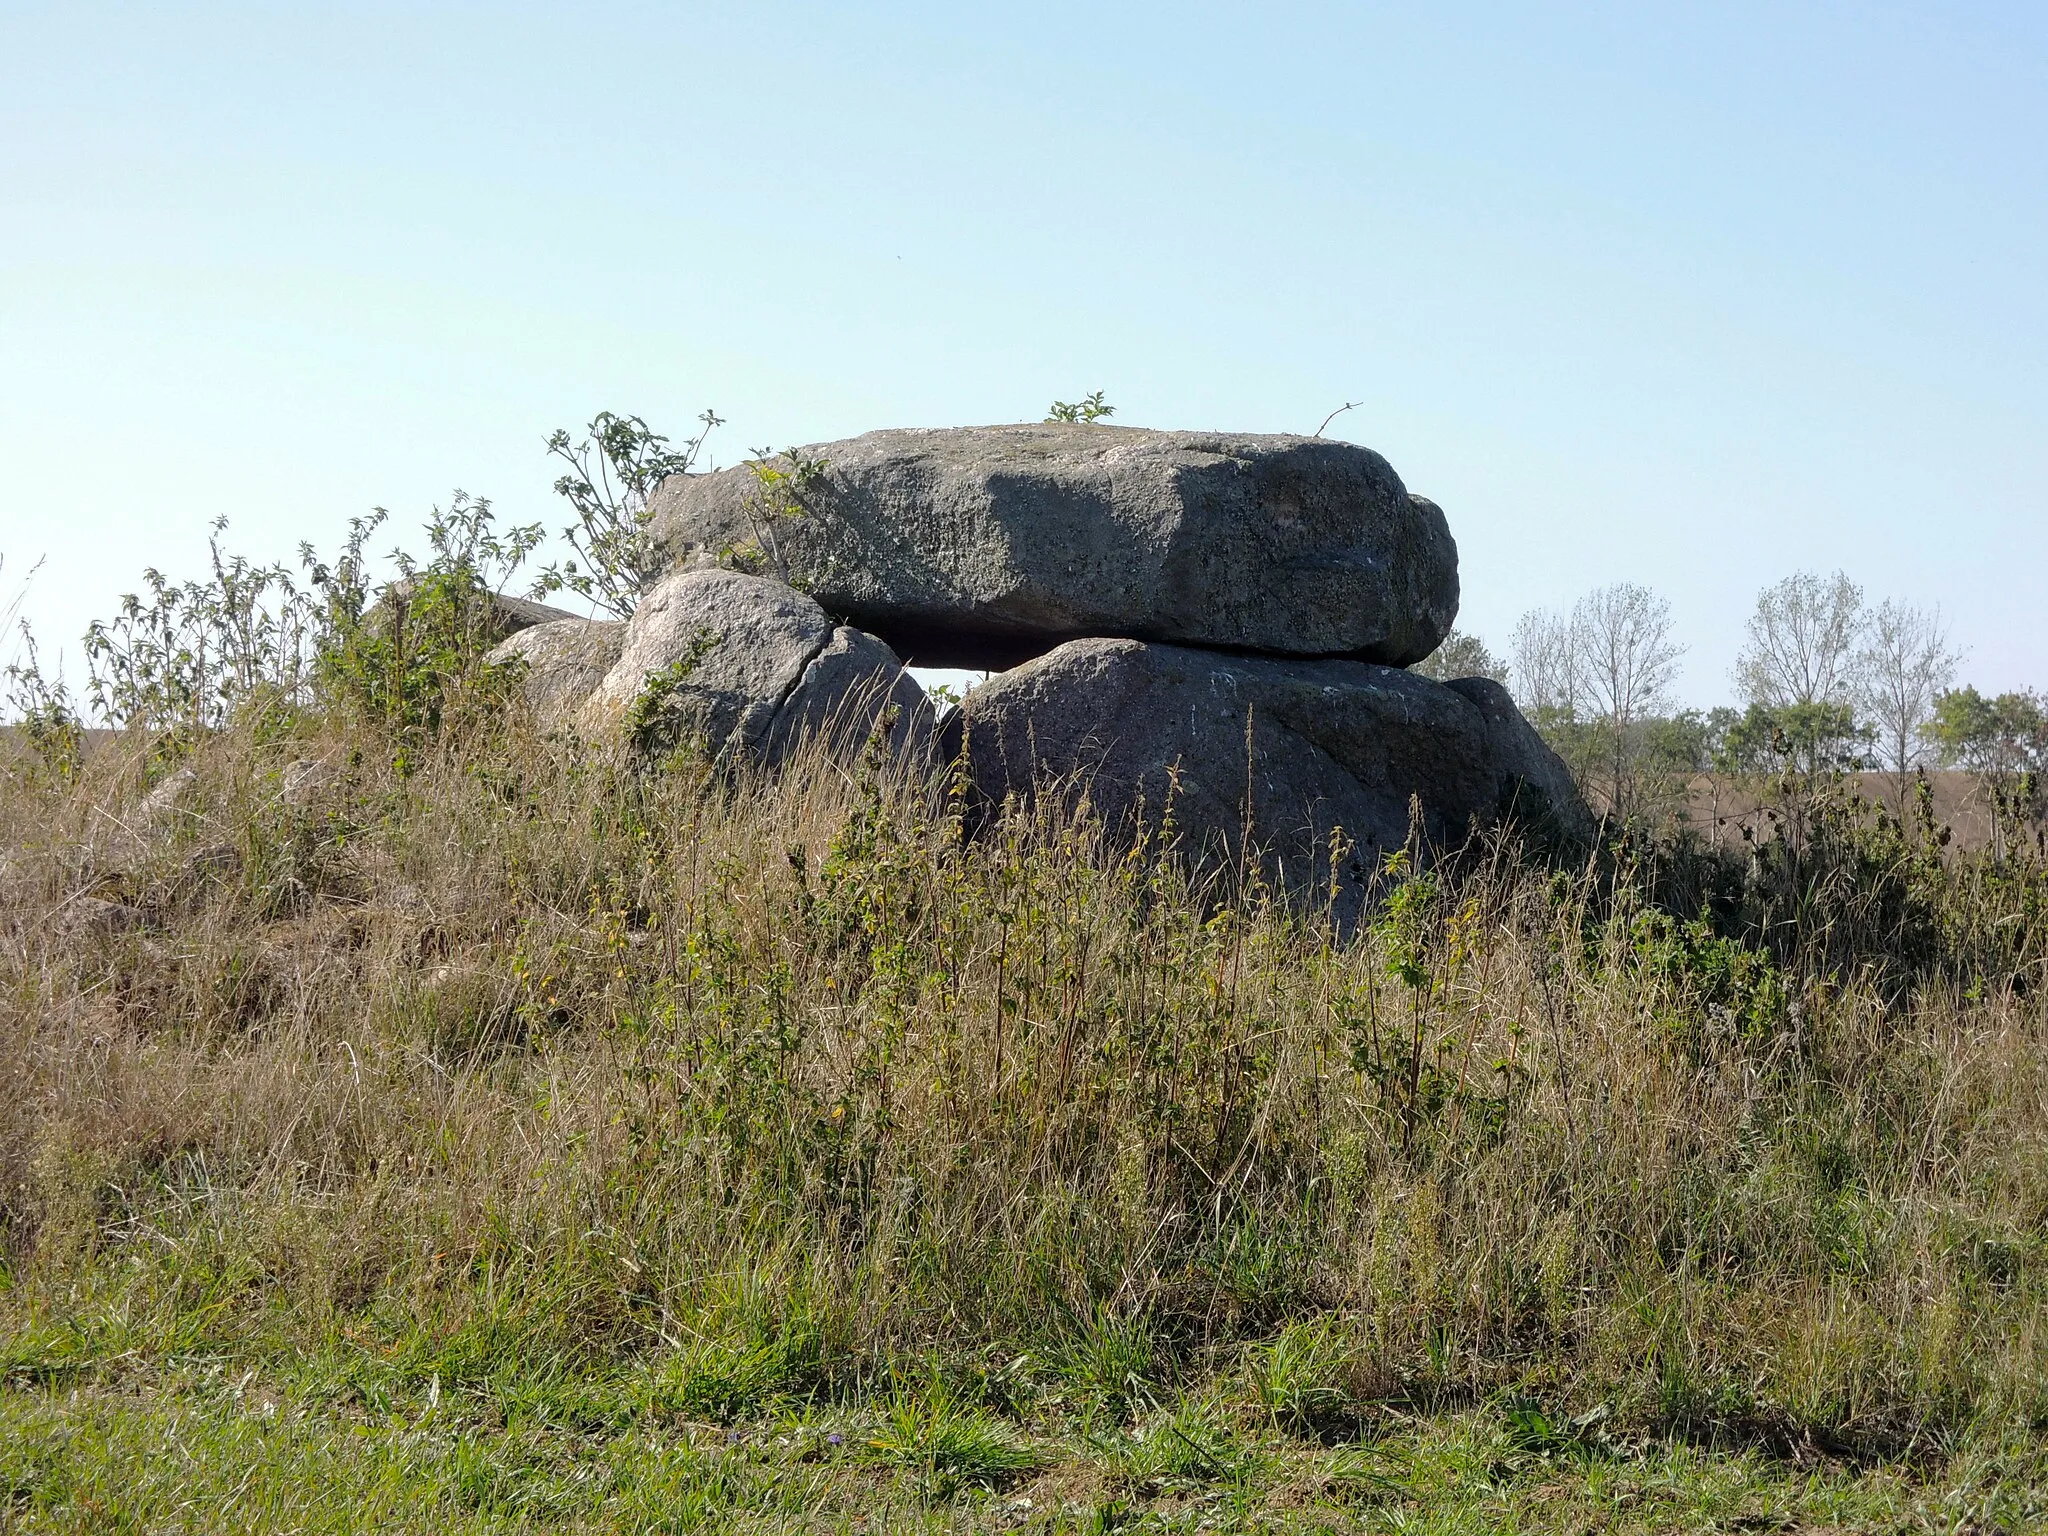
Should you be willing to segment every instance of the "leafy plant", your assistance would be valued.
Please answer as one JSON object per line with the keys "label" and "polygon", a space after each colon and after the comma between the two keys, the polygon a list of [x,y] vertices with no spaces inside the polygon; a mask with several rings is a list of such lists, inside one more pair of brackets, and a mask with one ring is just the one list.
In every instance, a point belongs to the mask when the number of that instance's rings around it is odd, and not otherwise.
{"label": "leafy plant", "polygon": [[1069,1316],[1069,1335],[1052,1355],[1052,1365],[1063,1382],[1084,1404],[1117,1417],[1154,1404],[1157,1392],[1153,1333],[1149,1320],[1141,1315],[1126,1315],[1097,1307],[1084,1317]]}
{"label": "leafy plant", "polygon": [[424,565],[401,549],[390,556],[401,575],[372,602],[366,545],[389,515],[383,508],[352,520],[342,551],[330,564],[302,545],[302,557],[325,604],[316,667],[317,684],[328,700],[359,719],[373,721],[401,735],[435,735],[452,719],[496,715],[516,684],[516,668],[487,663],[486,654],[509,630],[497,599],[542,537],[539,525],[520,525],[499,533],[489,501],[457,491],[446,511],[435,507],[426,526],[430,553]]}
{"label": "leafy plant", "polygon": [[1262,1459],[1255,1451],[1237,1441],[1217,1402],[1198,1399],[1182,1402],[1171,1411],[1161,1411],[1136,1430],[1120,1448],[1129,1479],[1154,1489],[1186,1489],[1208,1484],[1247,1486],[1261,1469]]}
{"label": "leafy plant", "polygon": [[84,641],[94,711],[112,725],[183,737],[220,728],[241,703],[260,693],[287,706],[303,702],[320,620],[318,605],[282,565],[259,566],[241,556],[224,554],[219,537],[227,519],[217,518],[209,535],[210,576],[175,584],[154,568],[145,570],[146,593],[124,595],[116,619],[91,624]]}
{"label": "leafy plant", "polygon": [[685,654],[645,679],[640,692],[629,707],[625,722],[626,739],[642,754],[658,755],[683,746],[696,722],[686,707],[682,696],[684,688],[706,655],[719,643],[720,635],[701,625],[693,636]]}
{"label": "leafy plant", "polygon": [[880,1430],[867,1442],[874,1459],[913,1472],[928,1495],[944,1499],[966,1485],[995,1490],[1038,1464],[1037,1453],[1017,1440],[1009,1425],[961,1399],[954,1389],[934,1378],[919,1391],[899,1383],[887,1401]]}
{"label": "leafy plant", "polygon": [[1612,1412],[1611,1405],[1602,1404],[1575,1416],[1561,1417],[1546,1410],[1536,1399],[1523,1395],[1511,1395],[1501,1402],[1501,1412],[1510,1441],[1521,1452],[1544,1459],[1589,1461],[1608,1451],[1604,1427]]}
{"label": "leafy plant", "polygon": [[1103,391],[1097,390],[1077,402],[1053,401],[1045,421],[1076,424],[1093,424],[1107,418],[1115,413],[1115,407],[1105,403]]}
{"label": "leafy plant", "polygon": [[1328,1321],[1290,1321],[1270,1343],[1253,1354],[1253,1387],[1276,1427],[1296,1432],[1321,1429],[1341,1421],[1351,1404],[1343,1379],[1351,1354]]}
{"label": "leafy plant", "polygon": [[1423,1094],[1423,1052],[1430,1005],[1444,984],[1435,964],[1443,914],[1439,879],[1434,873],[1415,869],[1415,855],[1405,849],[1388,859],[1386,873],[1391,883],[1381,912],[1374,921],[1372,932],[1383,958],[1387,974],[1405,988],[1409,999],[1411,1026],[1399,1091],[1402,1152],[1410,1150]]}
{"label": "leafy plant", "polygon": [[829,467],[825,459],[806,455],[794,446],[779,454],[769,447],[756,448],[747,465],[757,481],[753,492],[740,503],[751,530],[751,548],[727,551],[727,557],[742,568],[768,567],[783,583],[794,584],[791,568],[782,548],[778,530],[813,513],[815,497]]}
{"label": "leafy plant", "polygon": [[562,590],[572,591],[619,618],[631,617],[640,591],[654,573],[655,555],[649,535],[650,497],[669,476],[691,473],[712,430],[724,422],[709,408],[698,415],[702,430],[675,450],[641,418],[604,411],[593,418],[580,444],[567,431],[559,429],[548,438],[548,453],[570,467],[554,484],[555,492],[569,501],[577,520],[563,529],[563,536],[580,557],[544,568],[532,591],[537,598]]}
{"label": "leafy plant", "polygon": [[21,652],[0,674],[6,685],[0,703],[44,770],[63,783],[75,779],[82,761],[84,733],[70,694],[60,678],[52,680],[43,674],[37,643],[26,620],[20,621]]}
{"label": "leafy plant", "polygon": [[664,1368],[656,1380],[656,1398],[678,1412],[728,1423],[760,1413],[810,1386],[816,1367],[817,1338],[799,1319],[794,1324],[748,1330],[739,1337],[693,1341],[687,1350]]}

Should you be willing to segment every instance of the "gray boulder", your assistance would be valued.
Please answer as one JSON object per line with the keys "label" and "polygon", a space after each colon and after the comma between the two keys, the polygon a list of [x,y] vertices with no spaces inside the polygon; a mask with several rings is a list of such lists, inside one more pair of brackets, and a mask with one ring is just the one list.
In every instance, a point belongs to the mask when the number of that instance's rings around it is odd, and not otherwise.
{"label": "gray boulder", "polygon": [[577,617],[567,611],[533,600],[500,593],[491,595],[490,602],[497,622],[510,632],[517,632],[535,626],[558,622]]}
{"label": "gray boulder", "polygon": [[1409,839],[1411,799],[1420,802],[1423,832],[1435,853],[1462,845],[1472,829],[1510,814],[1578,836],[1590,831],[1590,817],[1567,772],[1495,682],[1477,677],[1443,684],[1394,668],[1353,661],[1255,658],[1121,640],[1071,642],[968,693],[953,730],[963,742],[972,782],[985,799],[1087,794],[1094,809],[1119,837],[1158,826],[1169,804],[1182,849],[1207,862],[1237,856],[1248,824],[1254,851],[1274,879],[1295,889],[1327,890],[1333,831],[1354,846],[1335,871],[1346,910],[1355,909],[1388,855]]}
{"label": "gray boulder", "polygon": [[1452,625],[1458,607],[1457,550],[1440,509],[1408,491],[1383,457],[1359,446],[1323,439],[1052,424],[879,432],[801,451],[826,467],[808,486],[764,488],[752,467],[668,479],[652,500],[651,532],[670,569],[740,564],[782,576],[919,664],[1001,668],[1080,636],[1117,636],[1291,655],[1344,656],[1403,666],[1429,655]]}
{"label": "gray boulder", "polygon": [[129,872],[172,844],[179,831],[198,821],[190,803],[199,777],[189,765],[171,772],[134,806],[118,811],[100,808],[84,850],[90,867],[105,872]]}
{"label": "gray boulder", "polygon": [[835,622],[811,599],[778,582],[737,572],[710,569],[673,573],[651,588],[623,627],[618,658],[578,711],[580,727],[593,737],[624,732],[643,748],[661,748],[695,738],[715,757],[779,764],[806,738],[825,736],[835,750],[858,747],[887,716],[891,748],[901,754],[928,754],[932,741],[930,704],[892,650],[874,637]]}
{"label": "gray boulder", "polygon": [[545,622],[519,630],[487,654],[487,661],[499,664],[518,662],[525,668],[521,686],[536,717],[552,726],[571,722],[621,658],[626,622],[567,618]]}
{"label": "gray boulder", "polygon": [[[535,626],[577,618],[573,613],[534,600],[501,593],[488,593],[483,599],[487,612],[485,621],[498,636],[507,636]],[[388,584],[379,594],[372,613],[389,614],[412,601],[418,578],[406,577]]]}

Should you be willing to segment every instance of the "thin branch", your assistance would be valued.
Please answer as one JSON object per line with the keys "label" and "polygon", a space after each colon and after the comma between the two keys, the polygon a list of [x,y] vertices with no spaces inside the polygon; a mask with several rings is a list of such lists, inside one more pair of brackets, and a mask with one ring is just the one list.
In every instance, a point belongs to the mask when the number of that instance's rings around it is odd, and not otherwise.
{"label": "thin branch", "polygon": [[1326,416],[1321,424],[1312,436],[1320,439],[1329,425],[1336,417],[1359,407],[1364,402],[1351,402],[1347,402]]}

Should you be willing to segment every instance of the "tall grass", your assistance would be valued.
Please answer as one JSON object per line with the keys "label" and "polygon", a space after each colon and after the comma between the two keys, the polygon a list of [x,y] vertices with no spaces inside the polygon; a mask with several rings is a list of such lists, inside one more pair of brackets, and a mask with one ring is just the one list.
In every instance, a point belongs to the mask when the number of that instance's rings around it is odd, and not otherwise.
{"label": "tall grass", "polygon": [[2040,870],[1930,867],[1951,907],[2008,936],[2002,967],[1814,964],[1671,906],[1682,880],[1612,860],[1560,871],[1531,864],[1507,838],[1394,869],[1385,906],[1354,932],[1238,883],[1197,887],[1171,858],[1105,845],[1085,815],[1015,809],[966,837],[958,797],[870,760],[744,780],[680,760],[651,772],[510,721],[421,742],[307,716],[201,736],[175,766],[141,737],[119,738],[67,775],[40,772],[20,741],[0,798],[0,1331],[12,1380],[56,1381],[171,1358],[298,1362],[349,1403],[408,1389],[508,1391],[627,1364],[675,1412],[732,1421],[780,1401],[905,1395],[905,1371],[934,1372],[999,1410],[1022,1394],[1110,1424],[1246,1371],[1277,1424],[1343,1426],[1389,1401],[1417,1409],[1509,1400],[1542,1425],[1599,1421],[1631,1432],[1935,1461],[1965,1446],[2030,1462],[2048,1414],[2048,1025],[2039,969]]}

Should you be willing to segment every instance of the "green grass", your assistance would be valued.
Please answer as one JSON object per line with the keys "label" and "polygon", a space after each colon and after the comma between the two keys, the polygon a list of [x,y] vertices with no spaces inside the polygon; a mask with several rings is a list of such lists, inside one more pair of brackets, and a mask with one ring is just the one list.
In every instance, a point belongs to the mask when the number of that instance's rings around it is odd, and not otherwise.
{"label": "green grass", "polygon": [[0,1401],[0,1501],[8,1528],[26,1531],[621,1531],[1004,1530],[1513,1532],[1838,1530],[1973,1531],[2036,1529],[2046,1515],[2037,1490],[1988,1466],[1952,1466],[1931,1480],[1893,1467],[1859,1468],[1816,1454],[1793,1459],[1662,1441],[1602,1443],[1592,1450],[1532,1444],[1511,1413],[1488,1407],[1430,1414],[1385,1410],[1361,1422],[1359,1439],[1334,1445],[1290,1437],[1217,1400],[1163,1408],[1115,1430],[1087,1430],[1057,1415],[1010,1422],[981,1409],[895,1393],[830,1407],[801,1405],[728,1427],[674,1413],[648,1374],[599,1383],[537,1382],[518,1392],[431,1387],[372,1407],[337,1401],[315,1372],[270,1374],[223,1360],[190,1360],[163,1374],[113,1362],[63,1386],[13,1386]]}

